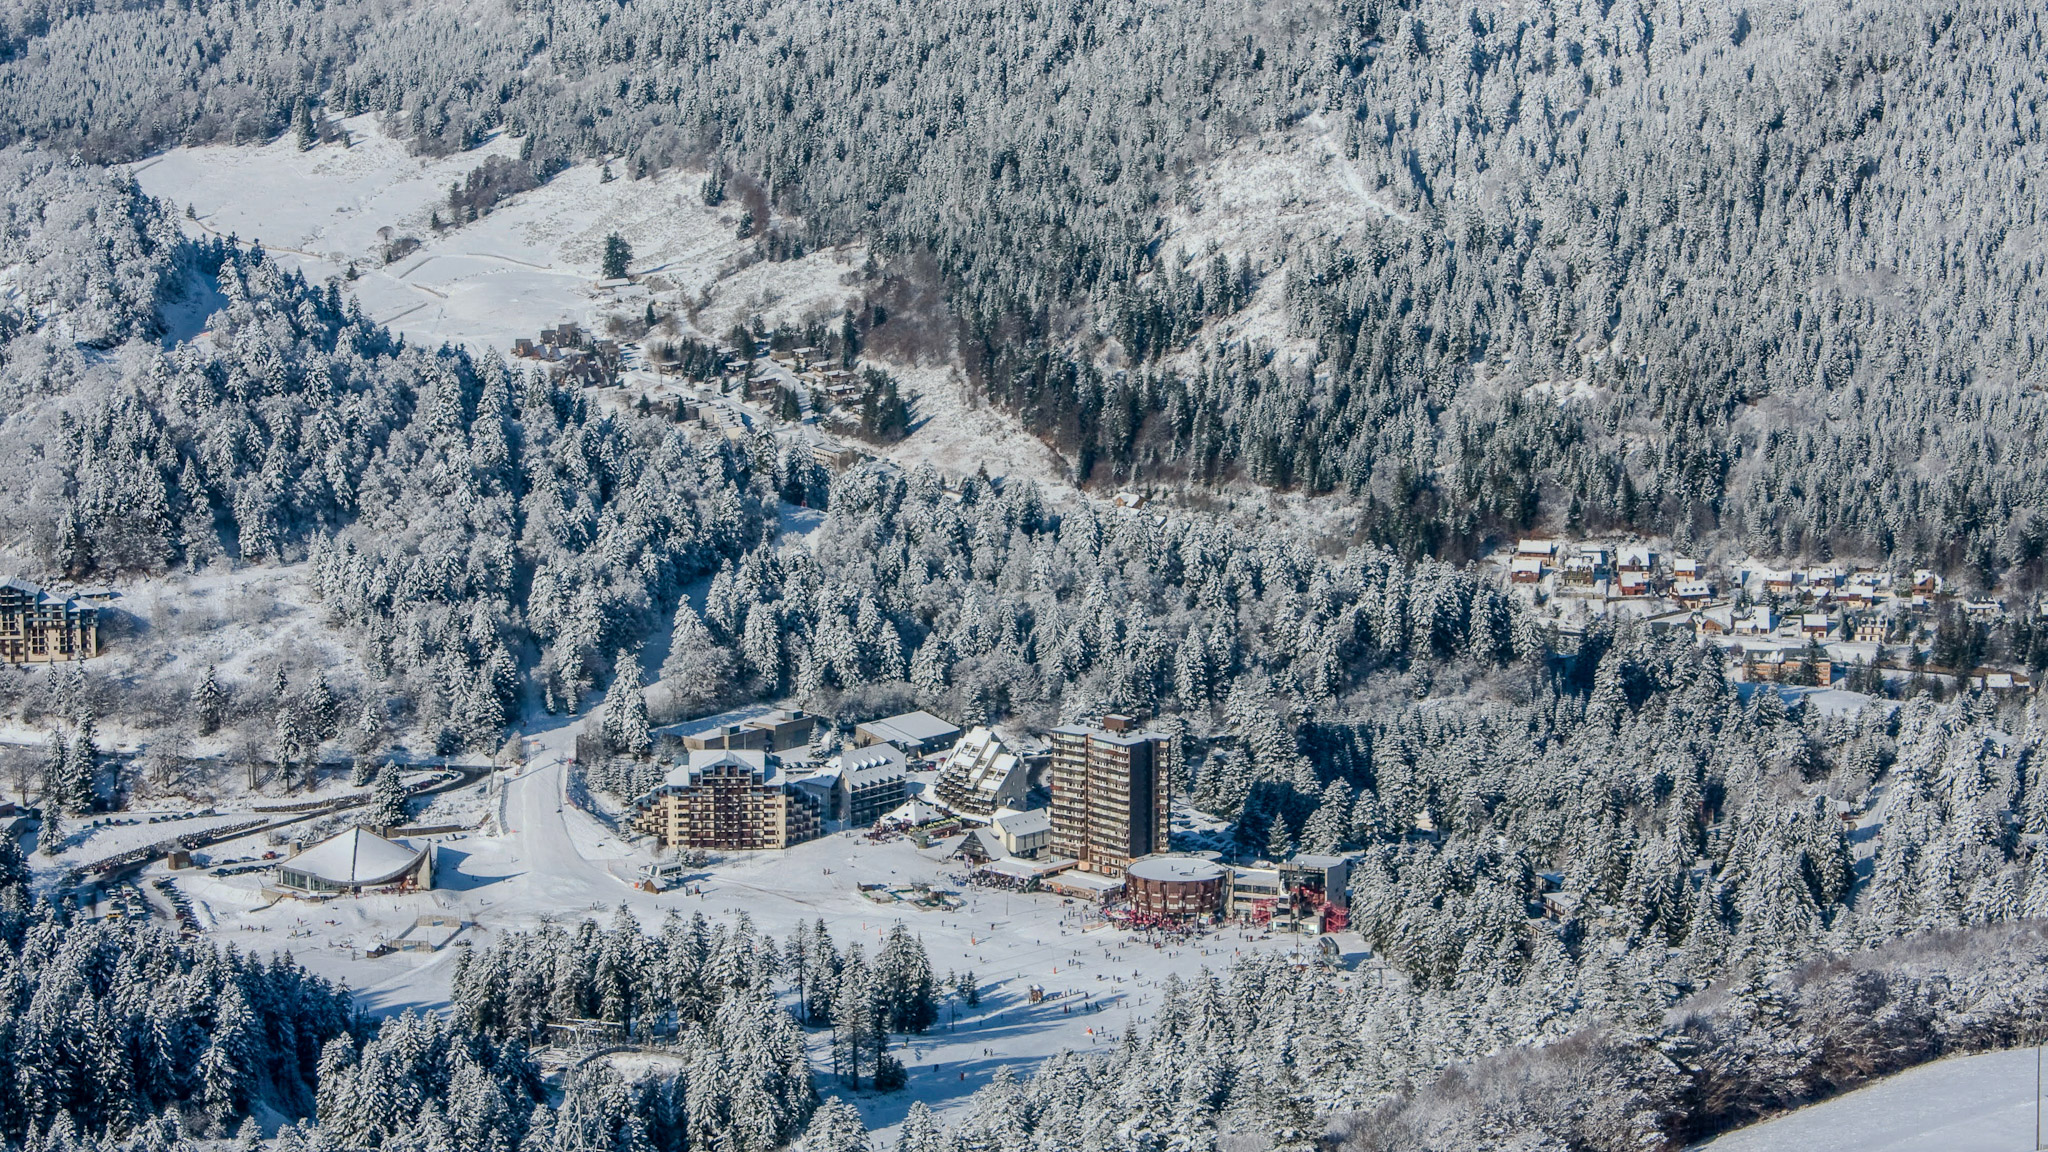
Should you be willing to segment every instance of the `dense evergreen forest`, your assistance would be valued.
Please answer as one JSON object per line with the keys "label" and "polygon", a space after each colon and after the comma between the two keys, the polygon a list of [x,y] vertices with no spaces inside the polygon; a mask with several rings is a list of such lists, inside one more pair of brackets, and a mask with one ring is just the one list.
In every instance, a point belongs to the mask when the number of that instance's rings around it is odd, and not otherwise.
{"label": "dense evergreen forest", "polygon": [[[456,5],[232,4],[9,5],[0,39],[0,137],[105,162],[177,143],[266,139],[322,113],[380,112],[425,151],[459,151],[500,130],[518,136],[537,179],[573,158],[609,157],[633,175],[681,164],[709,166],[801,229],[800,248],[862,238],[887,254],[892,277],[941,288],[952,320],[925,334],[933,353],[958,349],[983,390],[1068,452],[1080,477],[1229,480],[1346,494],[1369,509],[1373,535],[1401,553],[1468,554],[1479,537],[1537,522],[1728,536],[1761,553],[1899,555],[1992,577],[2040,565],[2044,476],[2028,445],[2041,437],[2039,215],[2041,13],[2007,1],[1936,10],[1904,0],[1764,11],[1685,3],[1547,4],[1510,14],[1428,2],[1067,6],[1026,1],[932,6],[875,0],[826,6],[693,0],[658,4],[518,3],[481,21]],[[1355,224],[1328,235],[1295,235],[1277,258],[1180,250],[1164,224],[1177,207],[1228,213],[1229,191],[1197,180],[1201,165],[1321,124],[1363,191]],[[1258,298],[1287,314],[1290,348],[1210,337],[1203,325]]]}
{"label": "dense evergreen forest", "polygon": [[[1682,2],[1552,3],[1496,12],[1438,2],[1131,4],[524,0],[504,5],[3,0],[0,37],[0,542],[25,572],[81,580],[298,563],[353,670],[269,693],[172,668],[5,679],[0,702],[19,723],[72,723],[87,736],[51,742],[72,811],[97,807],[95,713],[147,734],[237,728],[289,761],[330,740],[370,759],[400,726],[444,752],[493,750],[517,717],[638,697],[641,651],[666,653],[650,702],[676,716],[772,697],[843,717],[917,706],[1033,730],[1118,708],[1150,711],[1177,736],[1177,788],[1253,854],[1355,850],[1354,919],[1387,971],[1372,981],[1251,962],[1182,985],[1114,1049],[997,1077],[949,1127],[914,1107],[897,1145],[911,1152],[1190,1148],[1669,1148],[1933,1056],[2038,1039],[2048,894],[2046,720],[2031,698],[1923,697],[1845,710],[1732,683],[1713,654],[1623,623],[1559,637],[1464,559],[1520,529],[1634,530],[1789,559],[1855,555],[1938,567],[1970,586],[2033,592],[2048,554],[2043,373],[2043,13],[2012,1],[1738,8]],[[0,1139],[35,1152],[231,1139],[284,1151],[641,1152],[861,1148],[861,1120],[807,1071],[802,1026],[828,1028],[842,1086],[885,1089],[903,1073],[891,1048],[973,984],[939,977],[905,933],[867,957],[817,928],[771,943],[742,921],[554,925],[465,955],[448,1016],[369,1021],[288,957],[243,956],[34,898],[11,837],[0,841]],[[866,464],[836,476],[770,435],[742,441],[627,412],[483,349],[413,347],[249,243],[195,239],[109,165],[178,144],[320,137],[371,112],[425,153],[456,155],[501,132],[521,140],[518,172],[483,163],[471,189],[525,189],[600,157],[629,179],[684,165],[751,205],[775,258],[858,239],[881,255],[879,296],[936,297],[944,309],[891,321],[903,355],[959,359],[973,387],[1062,451],[1084,484],[1252,485],[1327,498],[1361,527],[1347,540],[1187,511],[1131,516],[1015,483]],[[1356,213],[1266,250],[1185,250],[1171,221],[1230,215],[1234,158],[1318,147]],[[597,1063],[547,1086],[530,1052],[564,1020],[601,1019],[689,1058],[633,1082]],[[804,549],[777,544],[790,506],[822,513]],[[630,795],[645,763],[595,777]]]}

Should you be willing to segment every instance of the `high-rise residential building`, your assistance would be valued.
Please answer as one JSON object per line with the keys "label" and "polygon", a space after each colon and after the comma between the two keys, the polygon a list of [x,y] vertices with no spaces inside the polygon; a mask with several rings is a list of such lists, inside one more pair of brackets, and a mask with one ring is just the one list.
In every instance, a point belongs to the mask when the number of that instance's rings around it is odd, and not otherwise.
{"label": "high-rise residential building", "polygon": [[1144,730],[1137,719],[1122,714],[1104,715],[1100,726],[1074,725],[1052,730],[1052,852],[1076,860],[1079,870],[1120,878],[1133,859],[1167,850],[1169,825],[1169,764],[1172,743],[1164,734]]}
{"label": "high-rise residential building", "polygon": [[790,781],[773,755],[756,750],[707,750],[691,752],[689,765],[672,770],[664,784],[636,801],[635,830],[656,835],[666,846],[734,850],[785,848],[821,836],[823,814],[815,799]]}

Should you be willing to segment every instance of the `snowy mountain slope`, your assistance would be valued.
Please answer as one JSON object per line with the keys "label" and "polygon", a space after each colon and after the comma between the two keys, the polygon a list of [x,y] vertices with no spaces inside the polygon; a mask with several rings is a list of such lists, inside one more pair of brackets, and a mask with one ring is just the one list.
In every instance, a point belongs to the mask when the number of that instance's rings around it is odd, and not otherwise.
{"label": "snowy mountain slope", "polygon": [[1846,1094],[1723,1136],[1700,1147],[1701,1152],[2010,1152],[2035,1146],[2036,1050],[2022,1049],[1949,1059],[1915,1068]]}
{"label": "snowy mountain slope", "polygon": [[[353,263],[360,277],[346,285],[373,319],[417,342],[507,350],[512,341],[567,320],[597,326],[605,315],[639,311],[650,299],[661,312],[678,312],[699,335],[714,340],[758,316],[771,326],[836,313],[859,298],[864,249],[833,249],[786,261],[760,261],[736,234],[741,206],[706,207],[697,189],[705,174],[680,169],[640,180],[602,180],[603,165],[574,166],[539,188],[513,196],[478,221],[433,232],[429,214],[447,214],[446,187],[489,157],[518,154],[518,142],[500,137],[473,153],[421,158],[365,115],[344,122],[353,142],[301,150],[287,137],[264,145],[180,147],[130,169],[145,191],[197,213],[183,222],[193,231],[260,241],[273,256],[316,280],[342,275]],[[882,454],[909,467],[928,461],[948,473],[1028,477],[1062,490],[1068,487],[1069,464],[1007,412],[972,401],[956,364],[906,365],[881,360],[901,377],[913,404],[914,432]],[[631,243],[638,286],[616,291],[596,288],[604,238],[614,231]],[[418,239],[419,249],[384,267],[381,257],[386,232]]]}

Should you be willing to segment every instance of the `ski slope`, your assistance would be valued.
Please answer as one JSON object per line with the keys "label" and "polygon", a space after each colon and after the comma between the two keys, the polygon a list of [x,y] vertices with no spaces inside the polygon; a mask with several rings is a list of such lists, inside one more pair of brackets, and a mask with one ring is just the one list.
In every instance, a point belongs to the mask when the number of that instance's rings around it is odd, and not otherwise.
{"label": "ski slope", "polygon": [[2035,1147],[2036,1050],[2023,1049],[1953,1058],[1915,1068],[1835,1098],[1726,1135],[1701,1146],[1702,1152],[2022,1152]]}

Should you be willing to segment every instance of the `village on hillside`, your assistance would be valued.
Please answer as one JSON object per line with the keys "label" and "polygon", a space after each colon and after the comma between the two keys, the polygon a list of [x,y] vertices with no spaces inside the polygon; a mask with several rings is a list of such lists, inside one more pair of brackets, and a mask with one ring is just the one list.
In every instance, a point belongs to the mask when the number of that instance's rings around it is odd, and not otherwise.
{"label": "village on hillside", "polygon": [[1775,565],[1753,559],[1713,563],[1639,542],[1524,537],[1486,561],[1534,611],[1565,635],[1601,617],[1636,620],[1655,633],[1679,632],[1726,652],[1731,679],[1816,688],[1841,688],[1874,695],[1914,690],[2011,692],[2030,689],[2041,667],[1994,655],[1992,640],[2000,633],[2044,618],[2044,605],[1962,595],[1953,580],[1926,569],[1897,573],[1862,564]]}

